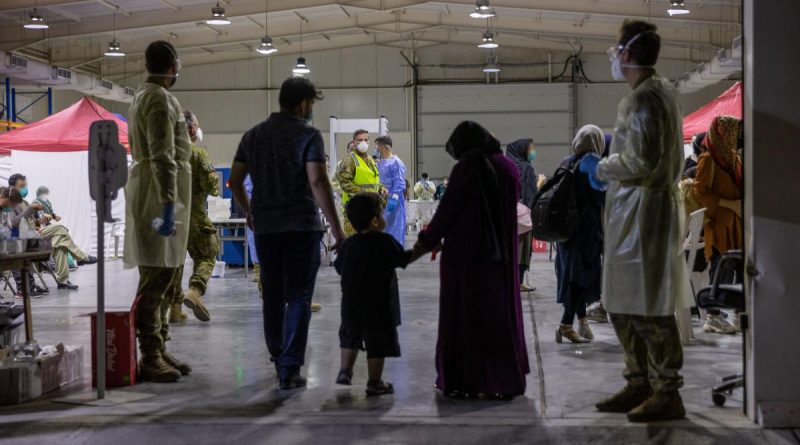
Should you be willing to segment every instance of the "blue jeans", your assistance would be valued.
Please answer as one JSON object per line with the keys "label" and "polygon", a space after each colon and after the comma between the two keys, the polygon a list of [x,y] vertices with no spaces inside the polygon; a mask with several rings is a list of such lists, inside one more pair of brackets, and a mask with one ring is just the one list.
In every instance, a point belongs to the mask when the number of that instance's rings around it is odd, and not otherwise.
{"label": "blue jeans", "polygon": [[261,263],[260,277],[263,288],[263,319],[266,344],[272,360],[275,364],[279,378],[286,378],[298,372],[304,361],[310,317],[310,305],[321,260],[320,255],[321,232],[284,232],[286,233],[255,234],[255,244]]}

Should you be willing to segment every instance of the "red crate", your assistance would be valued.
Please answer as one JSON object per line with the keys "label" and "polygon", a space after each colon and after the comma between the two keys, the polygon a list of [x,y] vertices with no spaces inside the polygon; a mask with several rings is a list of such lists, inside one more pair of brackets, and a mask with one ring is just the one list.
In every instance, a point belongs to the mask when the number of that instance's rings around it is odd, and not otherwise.
{"label": "red crate", "polygon": [[[113,311],[105,313],[106,333],[106,387],[113,387],[130,386],[136,384],[137,372],[137,351],[135,313],[139,300],[138,296],[129,311]],[[96,320],[97,316],[96,312],[91,314],[92,358],[92,386],[96,387],[97,368],[96,333]]]}
{"label": "red crate", "polygon": [[532,248],[533,252],[541,253],[545,253],[548,252],[549,248],[549,244],[548,242],[535,239],[533,239],[532,242]]}

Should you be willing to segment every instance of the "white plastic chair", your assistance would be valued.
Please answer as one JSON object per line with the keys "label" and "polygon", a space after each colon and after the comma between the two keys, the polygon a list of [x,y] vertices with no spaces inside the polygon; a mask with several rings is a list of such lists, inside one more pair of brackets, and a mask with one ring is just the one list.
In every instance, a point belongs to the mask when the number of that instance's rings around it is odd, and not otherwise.
{"label": "white plastic chair", "polygon": [[[118,222],[112,224],[110,235],[114,242],[114,246],[113,250],[114,254],[112,258],[115,259],[119,258],[119,253],[120,239],[124,238],[125,226],[125,222]],[[111,247],[110,242],[107,245],[110,250]]]}
{"label": "white plastic chair", "polygon": [[[693,267],[698,249],[704,248],[704,242],[700,241],[700,237],[703,227],[705,209],[701,209],[691,214],[688,222],[683,246],[683,250],[688,253],[687,262],[687,269],[690,275],[690,283],[695,303],[697,302],[696,294],[698,289],[701,289],[696,282],[695,272],[693,272]],[[676,312],[676,319],[683,344],[689,344],[694,337],[691,320],[691,309],[682,309]]]}
{"label": "white plastic chair", "polygon": [[698,250],[704,249],[705,243],[700,239],[704,224],[704,216],[707,209],[703,208],[692,213],[689,217],[683,249],[688,253],[687,261],[687,265],[689,272],[692,291],[696,301],[696,295],[699,290],[709,286],[708,267],[705,271],[695,272],[693,269]]}

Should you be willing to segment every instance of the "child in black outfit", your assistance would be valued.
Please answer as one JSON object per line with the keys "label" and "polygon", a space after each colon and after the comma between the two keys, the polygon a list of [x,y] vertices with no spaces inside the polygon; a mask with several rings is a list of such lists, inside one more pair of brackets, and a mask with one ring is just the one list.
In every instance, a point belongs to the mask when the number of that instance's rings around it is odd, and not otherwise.
{"label": "child in black outfit", "polygon": [[358,193],[347,203],[346,211],[349,220],[358,233],[347,239],[339,250],[335,263],[335,268],[342,278],[342,297],[341,314],[342,320],[339,332],[341,352],[341,367],[336,384],[351,385],[353,369],[359,350],[366,350],[367,354],[369,378],[366,391],[367,395],[392,394],[394,390],[392,383],[382,381],[382,375],[385,357],[399,357],[401,353],[396,327],[400,325],[400,311],[398,285],[395,269],[399,267],[405,268],[413,260],[411,251],[407,251],[390,235],[383,232],[386,225],[382,210],[381,199],[376,193]]}

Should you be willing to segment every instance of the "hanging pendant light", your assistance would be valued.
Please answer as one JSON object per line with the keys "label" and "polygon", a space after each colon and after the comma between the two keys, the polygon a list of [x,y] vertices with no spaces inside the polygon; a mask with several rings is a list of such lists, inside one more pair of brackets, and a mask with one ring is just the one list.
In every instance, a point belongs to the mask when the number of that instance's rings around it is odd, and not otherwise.
{"label": "hanging pendant light", "polygon": [[231,21],[226,17],[225,12],[225,8],[220,6],[219,0],[214,8],[212,8],[212,16],[210,19],[206,20],[206,24],[211,25],[230,25]]}
{"label": "hanging pendant light", "polygon": [[298,57],[297,62],[291,73],[296,77],[303,77],[311,72],[311,71],[306,62],[306,60],[303,56],[303,37],[302,26],[303,22],[301,19],[300,26],[300,57]]}
{"label": "hanging pendant light", "polygon": [[261,40],[260,46],[256,50],[259,54],[266,55],[270,55],[278,52],[278,49],[273,46],[273,42],[272,38],[268,34],[268,4],[267,0],[265,0],[265,36]]}
{"label": "hanging pendant light", "polygon": [[271,37],[262,37],[260,46],[255,50],[259,53],[263,55],[268,55],[273,54],[278,52],[278,49],[273,46]]}
{"label": "hanging pendant light", "polygon": [[497,56],[490,55],[487,59],[487,65],[484,67],[483,72],[486,73],[499,73],[501,70],[497,62]]}
{"label": "hanging pendant light", "polygon": [[27,29],[32,29],[36,30],[47,29],[49,28],[45,18],[39,14],[36,7],[34,7],[33,11],[30,12],[29,19],[23,26]]}
{"label": "hanging pendant light", "polygon": [[488,49],[495,49],[500,46],[494,41],[494,33],[488,30],[483,34],[482,42],[478,46],[479,48]]}
{"label": "hanging pendant light", "polygon": [[293,74],[298,77],[301,77],[311,72],[306,63],[306,59],[303,57],[299,57],[295,66],[292,71]]}
{"label": "hanging pendant light", "polygon": [[670,0],[670,5],[667,11],[670,16],[690,14],[690,10],[686,7],[683,0]]}
{"label": "hanging pendant light", "polygon": [[493,8],[491,8],[489,4],[489,0],[476,0],[476,8],[470,13],[470,17],[477,19],[484,19],[489,18],[496,17],[496,13]]}
{"label": "hanging pendant light", "polygon": [[112,41],[109,44],[108,50],[104,54],[105,56],[110,57],[121,57],[125,56],[125,53],[121,51],[120,45],[116,38],[116,15],[117,11],[115,10],[113,17],[113,26],[114,28]]}

